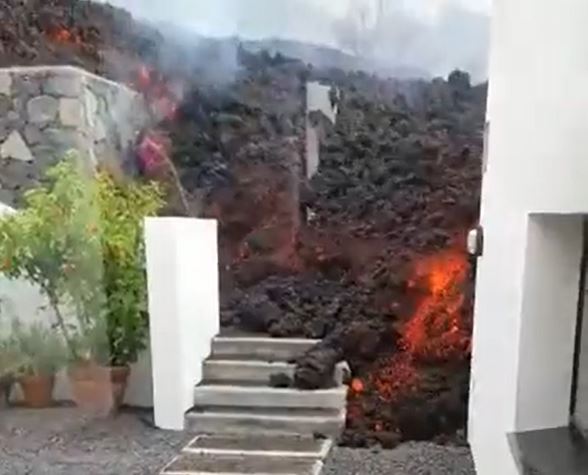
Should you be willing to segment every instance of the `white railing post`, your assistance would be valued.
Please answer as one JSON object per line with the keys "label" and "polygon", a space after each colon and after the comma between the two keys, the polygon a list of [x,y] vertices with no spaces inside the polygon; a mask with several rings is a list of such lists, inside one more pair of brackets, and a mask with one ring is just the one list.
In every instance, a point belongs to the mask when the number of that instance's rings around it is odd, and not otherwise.
{"label": "white railing post", "polygon": [[153,396],[155,425],[163,429],[180,430],[184,429],[184,413],[193,406],[194,386],[201,381],[202,374],[202,362],[210,354],[211,340],[219,332],[219,290],[218,267],[217,221],[186,218],[146,218],[145,233],[149,302],[150,335],[153,383]]}

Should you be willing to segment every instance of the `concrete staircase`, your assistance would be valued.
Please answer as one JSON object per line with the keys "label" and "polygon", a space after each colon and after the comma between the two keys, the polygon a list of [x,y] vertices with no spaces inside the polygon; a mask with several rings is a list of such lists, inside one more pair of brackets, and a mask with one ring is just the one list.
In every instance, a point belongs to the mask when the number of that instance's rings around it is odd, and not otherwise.
{"label": "concrete staircase", "polygon": [[271,475],[275,474],[302,475],[319,475],[322,464],[332,445],[332,439],[339,434],[345,424],[347,387],[343,385],[348,371],[345,364],[338,365],[334,373],[332,385],[326,389],[307,391],[289,388],[270,387],[270,379],[274,375],[293,376],[295,366],[293,361],[315,344],[317,340],[286,339],[241,336],[237,337],[217,337],[213,340],[211,356],[203,363],[203,382],[196,387],[194,393],[194,408],[186,414],[186,429],[198,434],[162,472],[166,475],[233,475],[244,474]]}

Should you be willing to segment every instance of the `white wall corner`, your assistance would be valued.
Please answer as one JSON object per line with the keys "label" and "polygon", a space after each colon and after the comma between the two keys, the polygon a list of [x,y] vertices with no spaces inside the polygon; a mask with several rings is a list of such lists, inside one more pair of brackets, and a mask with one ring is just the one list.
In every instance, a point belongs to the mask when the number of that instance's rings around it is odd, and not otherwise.
{"label": "white wall corner", "polygon": [[583,217],[578,215],[531,215],[529,219],[522,302],[518,365],[516,414],[516,431],[520,432],[566,426],[569,422],[578,296],[579,298],[580,265],[583,247]]}
{"label": "white wall corner", "polygon": [[212,338],[220,331],[217,226],[217,221],[186,218],[146,218],[145,232],[148,284],[151,351],[153,383],[153,397],[155,425],[163,429],[180,430],[184,429],[184,415],[193,405],[194,386],[200,382],[202,377],[202,362],[210,353]]}

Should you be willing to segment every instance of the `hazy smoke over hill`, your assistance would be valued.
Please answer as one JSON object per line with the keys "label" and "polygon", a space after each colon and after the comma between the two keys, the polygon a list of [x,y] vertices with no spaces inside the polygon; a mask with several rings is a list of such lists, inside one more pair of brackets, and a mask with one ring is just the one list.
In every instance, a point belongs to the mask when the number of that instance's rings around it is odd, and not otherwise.
{"label": "hazy smoke over hill", "polygon": [[187,0],[110,0],[108,2],[128,9],[136,16],[152,21],[176,24],[184,29],[208,36],[220,37],[237,36],[247,39],[281,38],[336,47],[374,62],[385,72],[401,69],[418,71],[430,75],[445,75],[454,68],[466,69],[477,80],[485,79],[489,31],[489,19],[482,8],[469,8],[469,4],[480,7],[486,0],[338,0],[334,2],[327,0]]}
{"label": "hazy smoke over hill", "polygon": [[371,2],[360,2],[351,6],[345,17],[334,21],[333,32],[338,46],[361,56],[373,58],[383,69],[396,68],[409,68],[425,71],[432,75],[445,75],[454,68],[460,68],[468,71],[478,80],[486,78],[489,34],[489,18],[482,14],[465,8],[457,4],[448,3],[433,16],[425,17],[414,10],[391,1],[375,0]]}

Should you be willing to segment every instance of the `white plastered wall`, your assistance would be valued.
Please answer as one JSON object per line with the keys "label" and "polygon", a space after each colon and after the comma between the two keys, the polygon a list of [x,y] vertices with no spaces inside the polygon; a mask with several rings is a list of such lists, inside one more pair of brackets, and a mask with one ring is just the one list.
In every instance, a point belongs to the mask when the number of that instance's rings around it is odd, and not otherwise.
{"label": "white plastered wall", "polygon": [[588,158],[588,29],[588,3],[583,0],[563,0],[556,2],[539,2],[532,0],[494,0],[488,108],[489,131],[487,143],[488,161],[483,180],[481,223],[484,230],[484,254],[478,261],[470,406],[469,435],[478,473],[482,475],[509,475],[518,473],[508,442],[508,433],[565,424],[569,403],[579,270],[581,246],[580,215],[588,213]]}
{"label": "white plastered wall", "polygon": [[202,379],[202,362],[210,354],[212,338],[219,333],[219,290],[218,267],[217,221],[186,218],[147,218],[145,227],[147,258],[154,411],[155,425],[163,429],[180,430],[184,429],[184,414],[193,406],[194,388]]}

